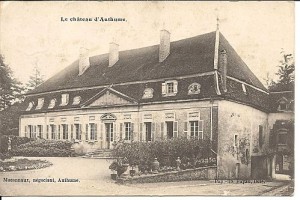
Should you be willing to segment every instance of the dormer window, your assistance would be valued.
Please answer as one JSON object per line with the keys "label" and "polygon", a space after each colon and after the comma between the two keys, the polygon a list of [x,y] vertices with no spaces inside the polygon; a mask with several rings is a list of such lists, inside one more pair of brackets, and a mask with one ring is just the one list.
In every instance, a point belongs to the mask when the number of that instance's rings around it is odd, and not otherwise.
{"label": "dormer window", "polygon": [[201,85],[198,83],[191,83],[193,84],[189,85],[188,90],[188,95],[197,94],[201,93],[200,92]]}
{"label": "dormer window", "polygon": [[278,110],[279,111],[284,111],[288,110],[288,104],[289,104],[288,100],[284,97],[283,97],[277,102],[279,103]]}
{"label": "dormer window", "polygon": [[77,96],[73,98],[73,102],[72,105],[76,105],[80,104],[81,100],[81,97],[79,96]]}
{"label": "dormer window", "polygon": [[56,103],[56,99],[51,99],[50,103],[49,104],[48,109],[50,109],[54,108],[54,107]]}
{"label": "dormer window", "polygon": [[178,82],[175,80],[171,81],[167,81],[163,83],[162,84],[162,95],[165,96],[175,96],[177,93]]}
{"label": "dormer window", "polygon": [[247,95],[247,92],[245,84],[242,84],[242,89],[245,95],[246,93]]}
{"label": "dormer window", "polygon": [[144,91],[142,99],[143,98],[144,99],[148,99],[153,97],[153,89],[151,88],[146,88]]}
{"label": "dormer window", "polygon": [[68,104],[69,100],[69,94],[62,94],[61,98],[61,102],[60,106],[66,106]]}
{"label": "dormer window", "polygon": [[37,110],[41,109],[43,106],[44,102],[44,98],[38,98],[38,103],[36,109]]}
{"label": "dormer window", "polygon": [[26,111],[30,111],[33,107],[34,106],[34,102],[32,101],[33,102],[29,102],[29,104],[26,110]]}

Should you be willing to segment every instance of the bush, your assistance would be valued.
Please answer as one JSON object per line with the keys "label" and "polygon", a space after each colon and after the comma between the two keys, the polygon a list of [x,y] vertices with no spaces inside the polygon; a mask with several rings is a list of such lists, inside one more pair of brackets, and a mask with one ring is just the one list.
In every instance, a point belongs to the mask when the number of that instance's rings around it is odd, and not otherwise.
{"label": "bush", "polygon": [[161,166],[176,166],[176,160],[179,156],[182,160],[182,164],[188,167],[195,166],[198,160],[208,160],[209,157],[215,157],[211,151],[211,141],[193,139],[179,138],[173,138],[175,139],[157,141],[146,143],[141,142],[123,143],[122,142],[118,143],[113,151],[113,157],[126,157],[128,160],[130,165],[139,165],[139,168],[147,170],[151,168],[154,158],[157,158]]}
{"label": "bush", "polygon": [[3,153],[8,151],[8,138],[11,138],[11,148],[14,149],[20,145],[25,144],[31,141],[32,141],[36,140],[33,138],[21,137],[13,135],[3,135],[1,139],[0,149],[0,153],[1,152]]}
{"label": "bush", "polygon": [[11,154],[7,152],[5,153],[0,153],[0,160],[3,160],[11,158]]}
{"label": "bush", "polygon": [[72,152],[71,148],[72,144],[70,141],[66,141],[50,140],[39,139],[39,140],[32,141],[28,143],[20,145],[17,149],[12,149],[11,154],[15,156],[40,157],[63,157],[70,156]]}

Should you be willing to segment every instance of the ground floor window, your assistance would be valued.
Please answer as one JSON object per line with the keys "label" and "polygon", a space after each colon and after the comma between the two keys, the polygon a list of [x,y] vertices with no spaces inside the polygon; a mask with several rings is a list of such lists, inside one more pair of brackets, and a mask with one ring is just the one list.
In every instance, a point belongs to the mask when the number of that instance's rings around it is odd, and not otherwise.
{"label": "ground floor window", "polygon": [[125,134],[125,138],[123,139],[127,140],[131,140],[131,123],[129,122],[125,122],[124,124]]}
{"label": "ground floor window", "polygon": [[80,124],[75,124],[75,139],[77,140],[81,140]]}
{"label": "ground floor window", "polygon": [[68,125],[66,124],[62,124],[62,139],[68,139]]}
{"label": "ground floor window", "polygon": [[198,121],[191,121],[190,124],[190,134],[191,138],[199,139],[199,125]]}
{"label": "ground floor window", "polygon": [[97,140],[97,124],[94,123],[90,123],[90,140]]}
{"label": "ground floor window", "polygon": [[51,139],[56,139],[56,136],[55,138],[56,135],[55,136],[56,133],[56,126],[52,124],[50,125],[51,133]]}
{"label": "ground floor window", "polygon": [[152,123],[150,122],[145,122],[145,134],[146,132],[145,137],[147,138],[145,138],[147,142],[150,141],[152,141],[152,133],[151,135],[152,131],[152,127],[151,129]]}
{"label": "ground floor window", "polygon": [[42,137],[43,133],[43,126],[42,125],[38,125],[37,128],[37,136],[38,138],[42,138],[43,136]]}
{"label": "ground floor window", "polygon": [[174,137],[173,121],[167,121],[166,124],[167,138],[170,139]]}
{"label": "ground floor window", "polygon": [[35,137],[34,134],[34,126],[32,125],[28,125],[29,135],[30,138],[34,138]]}

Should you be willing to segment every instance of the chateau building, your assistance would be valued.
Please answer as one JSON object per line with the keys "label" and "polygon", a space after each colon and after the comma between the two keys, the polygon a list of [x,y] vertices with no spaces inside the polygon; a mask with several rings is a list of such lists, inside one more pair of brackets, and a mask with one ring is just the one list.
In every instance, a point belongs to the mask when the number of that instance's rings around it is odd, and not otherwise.
{"label": "chateau building", "polygon": [[276,137],[275,141],[282,147],[285,140],[286,134],[291,131],[281,127],[283,122],[294,119],[293,108],[293,92],[286,92],[270,93],[246,65],[226,39],[218,30],[194,37],[172,42],[170,40],[170,33],[166,30],[160,30],[160,44],[132,50],[119,51],[119,44],[110,43],[108,54],[90,57],[88,49],[81,48],[79,59],[33,90],[26,95],[23,113],[20,118],[20,136],[81,142],[90,144],[91,150],[100,149],[111,149],[115,141],[123,140],[128,142],[135,141],[149,142],[164,139],[183,137],[210,140],[213,145],[212,150],[217,156],[218,178],[224,178],[275,177],[283,167],[282,157],[277,156],[270,139]]}

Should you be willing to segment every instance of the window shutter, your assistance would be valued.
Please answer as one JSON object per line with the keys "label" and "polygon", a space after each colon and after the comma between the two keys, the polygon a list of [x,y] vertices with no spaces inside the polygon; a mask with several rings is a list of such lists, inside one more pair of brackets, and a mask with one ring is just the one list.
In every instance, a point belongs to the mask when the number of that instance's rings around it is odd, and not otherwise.
{"label": "window shutter", "polygon": [[113,126],[113,141],[117,140],[116,139],[116,123],[114,123]]}
{"label": "window shutter", "polygon": [[34,133],[33,137],[36,138],[37,136],[36,132],[37,128],[36,124],[34,127]]}
{"label": "window shutter", "polygon": [[144,140],[143,139],[143,123],[140,123],[140,141]]}
{"label": "window shutter", "polygon": [[85,140],[88,140],[88,124],[86,124],[86,131],[85,136]]}
{"label": "window shutter", "polygon": [[174,81],[174,93],[176,94],[178,90],[178,82],[176,81]]}
{"label": "window shutter", "polygon": [[120,123],[120,140],[124,139],[123,138],[122,135],[123,137],[123,123]]}
{"label": "window shutter", "polygon": [[43,133],[43,128],[44,128],[42,124],[41,127],[41,138],[44,138]]}
{"label": "window shutter", "polygon": [[79,125],[79,140],[83,139],[82,138],[82,127],[80,123]]}
{"label": "window shutter", "polygon": [[184,137],[187,138],[188,138],[188,122],[184,122]]}
{"label": "window shutter", "polygon": [[162,122],[161,125],[161,137],[163,141],[164,138],[164,122]]}
{"label": "window shutter", "polygon": [[151,124],[151,141],[154,141],[155,137],[155,124],[153,121]]}
{"label": "window shutter", "polygon": [[165,95],[166,95],[166,83],[162,83],[162,94]]}
{"label": "window shutter", "polygon": [[70,137],[71,141],[74,137],[73,138],[74,134],[73,131],[74,133],[74,126],[75,125],[71,124],[71,139]]}
{"label": "window shutter", "polygon": [[133,141],[134,139],[134,123],[131,123],[131,128],[130,132],[131,136],[130,134],[130,140]]}
{"label": "window shutter", "polygon": [[25,126],[25,137],[27,137],[27,128],[29,127]]}
{"label": "window shutter", "polygon": [[58,138],[56,139],[60,139],[60,127],[61,129],[60,125],[56,125],[58,126]]}
{"label": "window shutter", "polygon": [[100,140],[103,140],[103,134],[106,132],[102,129],[104,129],[104,126],[102,122],[101,124],[100,127],[101,125],[100,132]]}
{"label": "window shutter", "polygon": [[95,123],[94,135],[94,139],[97,140],[98,140],[97,133],[97,123]]}
{"label": "window shutter", "polygon": [[46,139],[49,139],[49,125],[46,125]]}
{"label": "window shutter", "polygon": [[174,137],[178,137],[178,121],[174,121],[173,126],[173,133]]}
{"label": "window shutter", "polygon": [[204,139],[203,130],[203,120],[200,120],[199,123],[198,132],[199,138]]}

